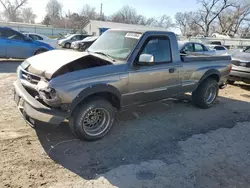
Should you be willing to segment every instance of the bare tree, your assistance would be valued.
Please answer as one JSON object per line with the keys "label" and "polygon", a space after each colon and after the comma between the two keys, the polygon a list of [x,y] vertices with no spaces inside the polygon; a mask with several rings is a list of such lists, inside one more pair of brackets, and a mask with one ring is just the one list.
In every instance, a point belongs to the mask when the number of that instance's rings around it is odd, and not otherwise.
{"label": "bare tree", "polygon": [[82,16],[77,13],[70,13],[70,10],[66,16],[65,20],[67,24],[67,28],[76,29],[80,29],[80,31],[87,22],[88,22],[89,18]]}
{"label": "bare tree", "polygon": [[189,21],[187,17],[188,13],[187,12],[183,13],[181,12],[177,12],[175,16],[176,27],[179,28],[183,36],[186,36],[187,35],[188,25],[188,21]]}
{"label": "bare tree", "polygon": [[52,20],[55,19],[60,19],[62,11],[62,4],[61,4],[56,0],[49,0],[49,1],[46,6],[46,10],[47,14]]}
{"label": "bare tree", "polygon": [[51,24],[51,19],[49,15],[45,15],[44,20],[43,18],[42,24],[47,25],[47,26]]}
{"label": "bare tree", "polygon": [[86,17],[86,18],[95,20],[96,19],[98,18],[98,14],[96,12],[95,7],[91,7],[91,6],[87,4],[85,5],[84,5],[81,11],[80,16]]}
{"label": "bare tree", "polygon": [[202,7],[197,13],[198,19],[194,20],[196,23],[202,30],[207,37],[210,33],[210,28],[211,24],[215,21],[222,12],[224,10],[225,10],[230,7],[234,6],[234,2],[231,0],[198,0],[198,3],[200,3]]}
{"label": "bare tree", "polygon": [[187,12],[181,13],[183,12],[177,12],[175,16],[175,24],[177,28],[179,28],[183,36],[194,35],[200,34],[200,29],[198,25],[196,24],[197,20],[197,13],[195,12]]}
{"label": "bare tree", "polygon": [[220,28],[221,32],[227,34],[234,36],[234,35],[238,33],[239,30],[242,25],[250,20],[250,3],[246,3],[241,1],[239,1],[236,3],[238,4],[233,7],[222,12],[218,17]]}
{"label": "bare tree", "polygon": [[152,23],[150,24],[146,24],[150,26],[165,28],[166,29],[168,29],[173,28],[175,25],[172,20],[170,16],[166,15],[163,15],[157,18],[153,18],[153,19],[151,18]]}
{"label": "bare tree", "polygon": [[35,22],[35,18],[37,17],[35,13],[34,15],[32,8],[28,7],[30,8],[24,8],[22,11],[21,15],[23,22],[28,23],[33,23]]}
{"label": "bare tree", "polygon": [[19,18],[20,10],[28,1],[29,0],[16,0],[12,2],[11,0],[4,0],[6,1],[0,0],[0,2],[2,5],[4,9],[4,15],[3,13],[4,17],[8,20],[6,21],[14,21],[12,22],[20,21],[20,16]]}
{"label": "bare tree", "polygon": [[127,5],[123,7],[117,12],[111,16],[111,21],[123,23],[132,24],[139,24],[143,21],[145,21],[143,16],[139,15],[136,10],[136,9]]}

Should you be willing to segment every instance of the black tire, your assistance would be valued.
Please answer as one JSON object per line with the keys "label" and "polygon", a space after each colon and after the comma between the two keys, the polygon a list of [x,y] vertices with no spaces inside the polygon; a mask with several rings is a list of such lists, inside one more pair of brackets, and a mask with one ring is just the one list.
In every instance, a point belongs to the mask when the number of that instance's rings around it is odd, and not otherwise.
{"label": "black tire", "polygon": [[231,85],[232,85],[236,82],[232,80],[231,80],[227,80],[227,83]]}
{"label": "black tire", "polygon": [[[219,89],[218,83],[215,79],[209,78],[205,80],[204,80],[192,94],[192,100],[195,105],[203,109],[211,108],[218,95]],[[210,94],[211,93],[213,94]]]}
{"label": "black tire", "polygon": [[69,43],[67,43],[63,46],[68,49],[71,47],[71,44]]}
{"label": "black tire", "polygon": [[34,55],[37,55],[43,53],[47,51],[46,49],[40,49],[36,51]]}
{"label": "black tire", "polygon": [[[94,98],[81,105],[76,109],[72,115],[72,116],[69,121],[70,128],[74,135],[81,139],[91,141],[99,139],[105,136],[110,130],[113,124],[115,117],[115,109],[107,100],[97,97],[99,98]],[[103,121],[100,125],[104,127],[99,129],[95,135],[93,132],[93,135],[89,129],[93,128],[93,127],[97,129],[95,126],[91,127],[83,124],[88,124],[84,121],[87,119],[85,118],[90,119],[90,115],[89,114],[96,110],[98,110],[102,111],[103,115],[105,116]],[[99,121],[100,120],[97,120],[97,126]]]}

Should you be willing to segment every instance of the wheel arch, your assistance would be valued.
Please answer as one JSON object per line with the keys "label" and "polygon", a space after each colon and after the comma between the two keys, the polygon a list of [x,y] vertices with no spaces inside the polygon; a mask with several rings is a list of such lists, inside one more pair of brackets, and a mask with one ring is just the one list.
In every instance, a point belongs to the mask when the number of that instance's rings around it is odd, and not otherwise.
{"label": "wheel arch", "polygon": [[209,78],[214,78],[218,83],[220,80],[221,76],[220,72],[216,69],[210,69],[212,70],[208,70],[201,78],[198,83],[198,86],[205,80]]}
{"label": "wheel arch", "polygon": [[84,102],[89,100],[94,97],[100,97],[105,99],[108,101],[118,110],[121,108],[121,95],[118,89],[111,85],[105,84],[96,84],[98,85],[91,86],[82,90],[72,102],[70,109],[71,114],[78,106]]}
{"label": "wheel arch", "polygon": [[68,43],[71,47],[72,43],[73,42],[65,42],[64,46],[62,47],[66,48],[66,46]]}
{"label": "wheel arch", "polygon": [[34,53],[35,56],[36,54],[39,50],[44,50],[45,52],[50,50],[46,49],[48,48],[43,47],[39,47]]}

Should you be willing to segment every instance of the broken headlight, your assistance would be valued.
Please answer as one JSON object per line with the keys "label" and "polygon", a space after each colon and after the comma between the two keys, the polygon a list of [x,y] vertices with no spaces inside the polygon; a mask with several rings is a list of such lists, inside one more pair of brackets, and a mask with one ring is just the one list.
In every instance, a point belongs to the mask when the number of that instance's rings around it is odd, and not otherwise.
{"label": "broken headlight", "polygon": [[58,94],[54,88],[49,87],[49,85],[47,81],[42,80],[38,82],[37,86],[37,90],[39,94],[38,98],[42,99],[46,104],[52,107],[59,107],[61,102],[61,101]]}

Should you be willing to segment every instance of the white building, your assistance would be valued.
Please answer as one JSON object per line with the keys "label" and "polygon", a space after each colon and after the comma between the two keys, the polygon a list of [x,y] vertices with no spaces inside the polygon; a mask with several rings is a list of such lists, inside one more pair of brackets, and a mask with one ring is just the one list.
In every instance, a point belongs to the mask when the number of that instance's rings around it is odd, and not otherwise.
{"label": "white building", "polygon": [[112,22],[103,21],[93,20],[89,20],[89,22],[83,27],[82,31],[85,32],[90,35],[96,35],[98,36],[102,34],[102,33],[108,29],[139,29],[156,30],[160,30],[165,31],[167,30],[163,28],[153,27],[138,25],[128,24]]}

